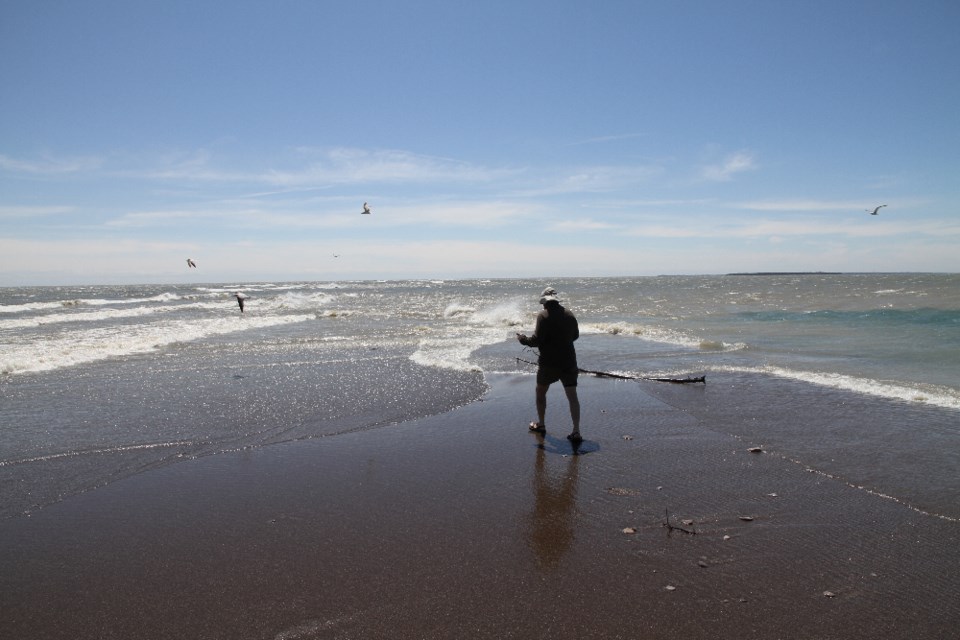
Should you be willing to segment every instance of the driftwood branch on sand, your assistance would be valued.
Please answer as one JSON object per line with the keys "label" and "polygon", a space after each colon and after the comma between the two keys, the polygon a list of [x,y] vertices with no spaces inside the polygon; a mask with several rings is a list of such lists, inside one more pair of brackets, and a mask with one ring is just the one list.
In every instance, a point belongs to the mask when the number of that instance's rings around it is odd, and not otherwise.
{"label": "driftwood branch on sand", "polygon": [[[632,376],[577,368],[580,373],[593,375],[597,377],[602,377],[627,380],[640,380],[666,382],[678,384],[697,383],[705,383],[705,375],[699,376],[688,376],[680,378],[664,377],[654,377]],[[517,357],[517,361],[536,366],[536,363]]]}
{"label": "driftwood branch on sand", "polygon": [[632,376],[582,369],[578,369],[579,372],[593,375],[599,377],[607,377],[619,379],[654,381],[676,383],[680,384],[689,383],[705,383],[705,376],[688,376],[680,378],[664,377],[652,377]]}

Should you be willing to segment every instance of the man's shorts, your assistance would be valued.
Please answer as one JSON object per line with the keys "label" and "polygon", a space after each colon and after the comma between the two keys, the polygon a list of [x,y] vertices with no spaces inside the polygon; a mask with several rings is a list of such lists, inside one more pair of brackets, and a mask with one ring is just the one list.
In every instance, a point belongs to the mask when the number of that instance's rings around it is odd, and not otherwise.
{"label": "man's shorts", "polygon": [[557,381],[561,381],[564,387],[576,387],[578,379],[578,368],[574,367],[566,369],[546,366],[539,366],[537,373],[537,384],[543,386],[548,386]]}

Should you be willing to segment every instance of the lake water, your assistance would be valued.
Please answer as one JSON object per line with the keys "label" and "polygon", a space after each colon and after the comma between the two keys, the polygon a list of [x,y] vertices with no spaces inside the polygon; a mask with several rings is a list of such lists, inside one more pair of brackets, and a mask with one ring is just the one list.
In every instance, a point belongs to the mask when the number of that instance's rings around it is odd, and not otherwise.
{"label": "lake water", "polygon": [[[518,416],[519,429],[533,416],[532,367],[518,360],[537,357],[514,340],[515,331],[531,331],[541,289],[552,284],[580,321],[579,362],[582,368],[644,378],[706,375],[706,384],[627,383],[697,417],[702,428],[717,429],[773,450],[813,472],[827,474],[939,518],[960,518],[960,276],[937,274],[789,274],[757,275],[430,281],[245,283],[0,288],[0,517],[16,516],[125,477],[190,458],[389,425],[447,411],[483,397],[486,375],[530,375],[531,415]],[[585,437],[603,438],[602,424],[584,422]],[[242,314],[233,295],[240,290],[248,297]]]}

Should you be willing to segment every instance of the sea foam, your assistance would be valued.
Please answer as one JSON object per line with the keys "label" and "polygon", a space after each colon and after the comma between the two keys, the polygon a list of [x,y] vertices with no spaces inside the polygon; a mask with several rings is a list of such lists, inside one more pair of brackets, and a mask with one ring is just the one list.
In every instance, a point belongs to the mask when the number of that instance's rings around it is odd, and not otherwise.
{"label": "sea foam", "polygon": [[49,371],[106,359],[156,351],[166,346],[213,336],[259,328],[295,323],[313,319],[314,315],[285,315],[262,317],[238,317],[192,320],[172,320],[124,327],[121,331],[115,327],[74,330],[51,336],[6,345],[0,353],[0,373],[8,374]]}

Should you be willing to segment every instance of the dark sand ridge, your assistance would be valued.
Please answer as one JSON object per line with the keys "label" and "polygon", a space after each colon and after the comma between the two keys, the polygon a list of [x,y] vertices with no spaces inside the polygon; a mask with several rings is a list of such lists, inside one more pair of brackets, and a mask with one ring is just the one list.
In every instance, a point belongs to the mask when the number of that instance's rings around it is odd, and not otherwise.
{"label": "dark sand ridge", "polygon": [[[582,378],[584,455],[570,456],[565,402],[559,389],[551,391],[547,435],[542,443],[524,427],[534,413],[531,376],[494,376],[486,399],[443,415],[374,430],[207,457],[140,474],[23,517],[0,521],[0,638],[896,638],[946,638],[956,633],[959,622],[958,526],[815,473],[776,455],[748,453],[747,444],[651,397],[636,383]],[[697,533],[665,528],[665,509],[674,525]]]}

